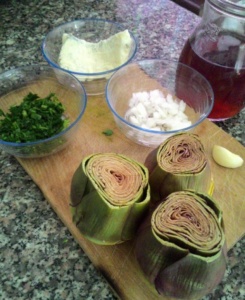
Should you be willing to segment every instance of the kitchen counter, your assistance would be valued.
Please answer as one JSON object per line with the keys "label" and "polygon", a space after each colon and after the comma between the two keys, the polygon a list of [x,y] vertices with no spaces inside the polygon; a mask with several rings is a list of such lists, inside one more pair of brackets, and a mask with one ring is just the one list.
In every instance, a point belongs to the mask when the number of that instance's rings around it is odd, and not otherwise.
{"label": "kitchen counter", "polygon": [[[0,151],[0,272],[0,299],[12,299],[16,300],[33,299],[71,300],[86,299],[111,300],[116,298],[108,284],[93,266],[86,255],[57,216],[43,196],[41,192],[15,158]],[[52,28],[64,22],[85,17],[103,18],[116,21],[128,26],[137,36],[139,44],[139,49],[135,59],[150,58],[156,58],[177,59],[186,39],[199,21],[199,17],[170,1],[164,0],[108,0],[98,1],[88,0],[84,1],[60,0],[32,0],[6,1],[0,0],[0,67],[0,72],[24,65],[36,63],[46,64],[41,53],[41,44],[44,37]],[[221,284],[209,295],[202,299],[242,300],[245,296],[244,276],[245,256],[245,237],[229,251],[227,271]],[[244,130],[245,112],[241,113],[229,121],[216,123],[245,146],[245,134]]]}

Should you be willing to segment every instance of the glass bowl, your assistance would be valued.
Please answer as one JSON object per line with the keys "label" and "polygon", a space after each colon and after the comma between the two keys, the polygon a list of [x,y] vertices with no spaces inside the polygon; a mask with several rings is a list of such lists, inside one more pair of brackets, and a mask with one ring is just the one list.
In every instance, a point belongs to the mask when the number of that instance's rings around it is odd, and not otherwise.
{"label": "glass bowl", "polygon": [[176,133],[189,131],[193,129],[206,119],[213,107],[214,97],[212,89],[208,81],[199,73],[193,69],[181,63],[173,61],[167,61],[159,59],[151,59],[133,62],[116,71],[109,80],[106,87],[106,100],[116,123],[119,128],[127,138],[141,145],[151,147],[155,147],[162,143],[165,139]]}
{"label": "glass bowl", "polygon": [[[119,42],[115,42],[111,48],[103,48],[104,54],[102,55],[108,55],[108,51],[111,51],[112,47],[115,52],[106,59],[108,63],[100,67],[100,71],[93,72],[94,68],[98,65],[98,61],[94,67],[94,61],[89,56],[91,52],[88,51],[85,62],[79,55],[79,50],[84,49],[81,45],[81,40],[83,40],[89,43],[97,43],[127,29],[120,24],[114,22],[101,19],[81,19],[62,24],[50,31],[46,36],[42,44],[42,52],[45,59],[51,66],[59,68],[72,74],[82,82],[85,88],[87,95],[97,95],[105,93],[105,88],[108,78],[117,70],[131,61],[135,55],[137,50],[137,45],[136,40],[132,32],[128,31],[128,41],[123,44],[126,47],[127,51],[123,58],[125,59],[120,59],[120,66],[110,62],[115,58],[115,53],[119,53],[122,48],[122,44]],[[68,35],[72,35],[73,39],[72,40],[76,45],[76,50],[74,44],[71,51],[69,49],[69,56],[78,58],[74,60],[74,66],[72,65],[73,70],[61,67],[60,59],[60,55],[64,40],[63,38],[64,34]],[[86,72],[79,71],[78,63],[82,59],[83,64],[79,63],[84,66],[86,63]],[[81,56],[86,54],[81,53]]]}
{"label": "glass bowl", "polygon": [[[78,128],[86,107],[87,97],[84,89],[82,85],[75,77],[68,73],[48,66],[36,65],[31,65],[17,68],[0,74],[0,108],[5,114],[9,112],[9,107],[18,105],[23,102],[23,98],[30,93],[36,94],[41,98],[45,98],[51,93],[55,93],[59,100],[63,105],[65,110],[63,114],[69,121],[68,127],[59,133],[53,136],[44,139],[31,142],[18,143],[14,142],[8,142],[0,139],[0,148],[6,152],[17,157],[30,158],[46,156],[55,153],[70,144]],[[1,136],[1,126],[0,128],[0,138]]]}

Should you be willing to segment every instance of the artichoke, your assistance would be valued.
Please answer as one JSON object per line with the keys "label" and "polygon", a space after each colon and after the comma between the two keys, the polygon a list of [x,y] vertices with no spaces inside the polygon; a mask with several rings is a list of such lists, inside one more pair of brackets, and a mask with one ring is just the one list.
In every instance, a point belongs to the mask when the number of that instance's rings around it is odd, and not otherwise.
{"label": "artichoke", "polygon": [[70,205],[73,218],[73,221],[84,236],[93,242],[98,244],[109,245],[120,243],[133,238],[140,222],[148,208],[150,200],[150,188],[148,182],[149,177],[147,168],[141,164],[125,156],[113,153],[97,153],[85,157],[80,165],[75,172],[72,179],[70,195]]}
{"label": "artichoke", "polygon": [[144,164],[148,167],[150,174],[149,181],[151,188],[151,200],[153,203],[161,200],[171,193],[177,191],[188,189],[194,190],[201,193],[212,195],[214,187],[213,179],[211,169],[202,144],[198,136],[194,134],[185,133],[181,133],[172,136],[164,141],[159,147],[149,154]]}
{"label": "artichoke", "polygon": [[222,214],[218,206],[210,196],[186,190],[172,193],[158,205],[155,209],[144,221],[140,226],[136,240],[135,253],[141,269],[150,282],[154,285],[159,294],[180,299],[196,299],[200,298],[211,291],[223,278],[226,267],[226,247],[223,226]]}

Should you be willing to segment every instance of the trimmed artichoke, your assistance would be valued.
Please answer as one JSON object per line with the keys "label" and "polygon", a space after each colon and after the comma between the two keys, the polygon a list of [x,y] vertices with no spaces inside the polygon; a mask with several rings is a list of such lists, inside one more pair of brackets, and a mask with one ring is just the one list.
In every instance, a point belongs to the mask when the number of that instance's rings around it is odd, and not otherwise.
{"label": "trimmed artichoke", "polygon": [[173,192],[188,189],[194,190],[201,193],[212,195],[214,186],[211,170],[202,143],[196,134],[181,133],[170,137],[166,140],[146,158],[145,164],[149,170],[150,174],[149,181],[151,188],[151,202],[157,202]]}
{"label": "trimmed artichoke", "polygon": [[133,238],[140,222],[149,206],[150,198],[150,188],[148,182],[148,169],[141,164],[125,156],[113,153],[107,153],[103,154],[99,153],[86,156],[74,174],[72,180],[70,198],[70,205],[73,218],[73,221],[84,236],[93,242],[99,244],[110,245],[120,243]]}
{"label": "trimmed artichoke", "polygon": [[223,227],[222,214],[216,203],[209,196],[189,191],[179,191],[171,194],[162,202],[161,202],[151,214],[142,224],[139,229],[136,241],[135,253],[140,266],[147,278],[155,287],[159,294],[180,299],[196,299],[200,298],[211,291],[223,278],[226,267],[226,250],[225,237]]}

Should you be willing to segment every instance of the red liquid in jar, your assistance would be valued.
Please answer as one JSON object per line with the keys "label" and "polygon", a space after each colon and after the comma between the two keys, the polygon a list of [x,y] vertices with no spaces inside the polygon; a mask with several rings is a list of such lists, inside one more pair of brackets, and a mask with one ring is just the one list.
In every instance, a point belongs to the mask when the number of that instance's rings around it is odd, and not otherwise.
{"label": "red liquid in jar", "polygon": [[214,121],[227,119],[237,114],[245,105],[245,60],[242,56],[241,50],[245,47],[245,41],[242,42],[240,38],[231,36],[227,33],[223,33],[214,41],[213,41],[205,37],[199,37],[199,39],[188,40],[180,56],[180,62],[186,64],[200,72],[210,83],[213,89],[214,95],[214,106],[208,118]]}

